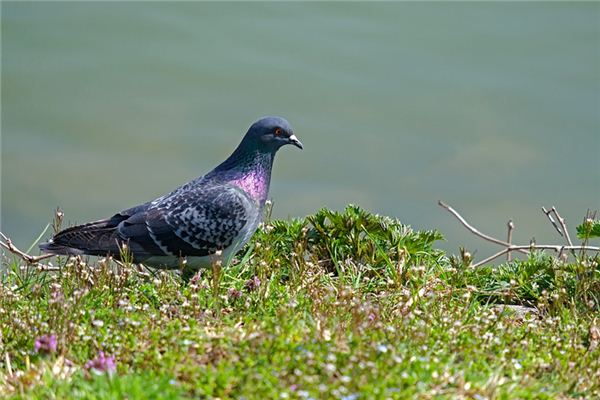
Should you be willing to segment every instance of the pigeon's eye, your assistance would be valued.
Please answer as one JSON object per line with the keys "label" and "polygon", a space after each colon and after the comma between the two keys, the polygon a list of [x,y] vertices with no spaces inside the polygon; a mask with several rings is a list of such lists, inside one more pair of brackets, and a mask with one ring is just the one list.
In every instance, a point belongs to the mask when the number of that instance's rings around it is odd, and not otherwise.
{"label": "pigeon's eye", "polygon": [[276,128],[274,132],[274,133],[276,136],[280,136],[282,134],[282,130],[280,128]]}

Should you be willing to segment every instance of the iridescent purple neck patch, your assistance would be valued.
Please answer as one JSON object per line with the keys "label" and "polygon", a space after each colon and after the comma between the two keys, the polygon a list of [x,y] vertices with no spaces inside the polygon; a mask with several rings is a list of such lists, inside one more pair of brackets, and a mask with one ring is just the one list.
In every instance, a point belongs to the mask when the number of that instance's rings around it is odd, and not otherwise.
{"label": "iridescent purple neck patch", "polygon": [[256,201],[261,203],[265,201],[268,195],[269,181],[269,177],[262,168],[254,171],[249,171],[239,178],[232,180],[231,183],[241,188]]}

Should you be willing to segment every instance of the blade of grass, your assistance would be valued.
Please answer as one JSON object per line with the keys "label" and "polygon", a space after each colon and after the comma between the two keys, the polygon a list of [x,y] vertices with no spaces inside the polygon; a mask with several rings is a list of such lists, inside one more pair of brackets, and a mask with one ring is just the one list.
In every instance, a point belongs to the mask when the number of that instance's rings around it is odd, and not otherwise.
{"label": "blade of grass", "polygon": [[49,228],[51,224],[47,224],[46,226],[40,234],[35,240],[29,247],[26,251],[26,253],[29,253],[33,248],[41,239],[45,234]]}

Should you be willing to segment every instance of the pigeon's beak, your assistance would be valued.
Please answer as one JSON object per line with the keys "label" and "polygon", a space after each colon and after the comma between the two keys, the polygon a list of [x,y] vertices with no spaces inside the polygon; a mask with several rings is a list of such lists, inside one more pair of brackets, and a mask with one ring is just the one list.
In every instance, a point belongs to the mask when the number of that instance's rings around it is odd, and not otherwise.
{"label": "pigeon's beak", "polygon": [[300,149],[303,149],[303,145],[302,144],[294,134],[292,134],[288,139],[290,144],[292,144]]}

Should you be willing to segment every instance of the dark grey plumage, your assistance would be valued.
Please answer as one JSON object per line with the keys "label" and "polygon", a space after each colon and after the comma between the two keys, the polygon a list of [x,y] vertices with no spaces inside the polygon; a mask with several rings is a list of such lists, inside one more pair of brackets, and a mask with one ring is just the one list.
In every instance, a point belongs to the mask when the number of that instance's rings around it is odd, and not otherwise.
{"label": "dark grey plumage", "polygon": [[268,194],[272,165],[275,154],[282,145],[289,144],[302,148],[288,122],[281,117],[264,117],[252,125],[237,148],[229,158],[209,173],[182,186],[170,193],[153,201],[122,211],[106,219],[68,228],[58,233],[48,242],[39,246],[44,252],[67,255],[119,256],[122,246],[126,244],[135,261],[158,267],[176,268],[184,257],[189,267],[199,267],[209,264],[217,251],[222,251],[224,257],[230,256],[248,241],[258,226]]}

